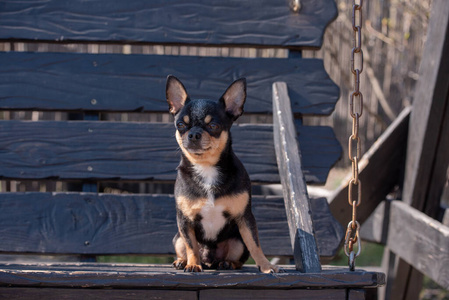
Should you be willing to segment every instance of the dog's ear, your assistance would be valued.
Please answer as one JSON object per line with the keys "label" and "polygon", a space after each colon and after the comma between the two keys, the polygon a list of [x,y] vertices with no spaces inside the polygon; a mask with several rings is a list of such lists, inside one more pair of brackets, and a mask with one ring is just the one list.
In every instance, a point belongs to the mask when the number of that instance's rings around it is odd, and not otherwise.
{"label": "dog's ear", "polygon": [[166,82],[166,98],[169,105],[169,112],[174,115],[178,113],[186,103],[189,101],[189,97],[185,88],[181,81],[177,78],[175,76],[169,75]]}
{"label": "dog's ear", "polygon": [[226,112],[232,116],[234,121],[243,114],[243,108],[246,98],[246,78],[240,78],[232,83],[227,89],[219,101],[225,106]]}

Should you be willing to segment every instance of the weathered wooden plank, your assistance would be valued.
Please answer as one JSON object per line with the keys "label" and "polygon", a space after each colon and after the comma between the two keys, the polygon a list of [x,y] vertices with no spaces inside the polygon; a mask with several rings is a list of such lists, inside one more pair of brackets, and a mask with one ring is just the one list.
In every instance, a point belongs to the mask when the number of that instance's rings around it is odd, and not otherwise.
{"label": "weathered wooden plank", "polygon": [[[85,179],[164,180],[173,181],[176,177],[176,168],[179,163],[180,156],[174,136],[175,129],[173,124],[136,123],[75,121],[71,122],[38,122],[0,121],[0,165],[0,177],[6,178],[29,179],[55,178],[62,179]],[[272,125],[236,125],[232,129],[234,151],[243,162],[254,182],[280,182],[273,143]],[[325,127],[314,128],[304,126],[298,128],[301,142],[310,149],[304,153],[306,163],[304,167],[307,180],[311,182],[324,182],[333,162],[328,160],[326,168],[322,160],[329,148],[338,149],[333,132]]]}
{"label": "weathered wooden plank", "polygon": [[[162,196],[146,195],[116,195],[83,193],[55,194],[46,193],[14,194],[5,193],[1,195],[2,218],[1,223],[1,251],[8,252],[15,252],[93,254],[174,254],[172,239],[177,231],[175,205],[174,197],[166,195]],[[285,225],[285,216],[279,206],[261,198],[254,201],[254,213],[261,211],[263,218],[259,223],[268,223],[260,228],[262,244],[270,252],[271,239],[275,240],[273,251],[288,255],[291,251],[289,248],[287,228],[281,228]],[[268,207],[272,209],[272,218],[263,211]],[[265,231],[271,236],[267,241],[263,236]],[[283,242],[282,237],[288,240]]]}
{"label": "weathered wooden plank", "polygon": [[[0,198],[0,252],[48,253],[63,254],[173,254],[174,250],[171,241],[177,230],[174,196],[166,195],[122,195],[83,193],[1,193]],[[262,247],[266,255],[292,256],[292,253],[283,199],[275,196],[254,196],[252,208],[257,221]],[[316,225],[317,241],[322,259],[328,260],[336,255],[343,231],[329,213],[328,206],[324,199],[312,200],[312,216]]]}
{"label": "weathered wooden plank", "polygon": [[364,300],[365,298],[365,291],[363,290],[356,289],[352,289],[348,291],[348,295],[347,299],[350,300]]}
{"label": "weathered wooden plank", "polygon": [[57,299],[70,300],[89,299],[108,300],[112,299],[117,300],[139,300],[143,299],[156,300],[164,299],[171,300],[197,300],[197,291],[175,290],[160,290],[150,289],[146,290],[140,289],[138,290],[134,289],[78,289],[60,288],[56,290],[52,289],[34,288],[27,288],[7,287],[5,288],[0,288],[0,294],[3,299],[21,299],[26,300],[35,298],[46,299]]}
{"label": "weathered wooden plank", "polygon": [[[425,213],[435,218],[438,216],[440,208],[440,203],[443,203],[444,190],[448,188],[449,172],[449,157],[448,153],[449,147],[449,84],[448,87],[448,91],[445,99],[446,105],[440,129],[440,136],[437,147],[435,150],[435,160],[433,169],[431,175],[429,186],[427,193],[425,209]],[[448,69],[448,75],[449,73],[449,67]]]}
{"label": "weathered wooden plank", "polygon": [[307,129],[302,126],[300,120],[295,120],[296,129],[298,133],[299,146],[302,158],[302,170],[307,182],[320,183],[325,183],[330,170],[340,159],[343,151],[340,144],[336,138],[333,130],[331,127],[323,126],[307,126]]}
{"label": "weathered wooden plank", "polygon": [[422,211],[435,213],[435,207],[439,207],[439,199],[433,198],[432,204],[428,192],[430,187],[436,180],[436,184],[441,186],[441,192],[446,178],[437,178],[433,176],[434,169],[439,167],[436,163],[436,158],[439,153],[447,156],[447,141],[442,143],[445,148],[438,148],[444,138],[443,133],[447,133],[449,122],[442,122],[449,117],[449,69],[449,22],[449,2],[442,0],[434,0],[425,47],[423,51],[423,58],[420,68],[420,77],[415,90],[413,109],[410,119],[409,136],[407,151],[407,159],[404,184],[403,199],[414,207]]}
{"label": "weathered wooden plank", "polygon": [[274,142],[276,151],[276,155],[282,186],[290,234],[290,238],[293,249],[296,267],[297,269],[307,273],[314,272],[319,272],[321,268],[317,245],[315,240],[312,220],[310,212],[310,205],[304,176],[301,169],[301,162],[300,155],[294,123],[286,84],[282,82],[273,83],[273,108]]}
{"label": "weathered wooden plank", "polygon": [[312,217],[316,242],[320,256],[320,260],[322,264],[329,263],[330,259],[335,257],[340,249],[341,243],[344,237],[345,231],[338,221],[334,217],[330,211],[329,205],[326,198],[311,198],[310,200]]}
{"label": "weathered wooden plank", "polygon": [[297,299],[336,300],[341,300],[346,298],[346,289],[307,290],[300,290],[296,289],[286,290],[260,290],[238,289],[212,289],[200,291],[199,296],[199,300],[212,299],[216,300],[239,299],[243,300],[252,299]]}
{"label": "weathered wooden plank", "polygon": [[0,53],[0,79],[1,109],[7,109],[115,111],[147,111],[168,112],[165,96],[165,82],[167,74],[172,74],[182,79],[190,95],[194,98],[218,99],[224,92],[230,83],[240,77],[246,77],[248,83],[247,92],[248,98],[245,104],[245,112],[256,113],[266,113],[272,111],[271,96],[271,82],[282,80],[288,83],[291,91],[293,112],[303,114],[321,114],[328,115],[333,111],[339,95],[339,89],[327,74],[321,60],[313,59],[274,59],[256,58],[252,59],[221,57],[190,57],[151,55],[87,54],[61,53],[11,53]]}
{"label": "weathered wooden plank", "polygon": [[374,287],[384,284],[385,279],[382,273],[368,272],[361,270],[350,272],[341,268],[330,268],[318,273],[302,273],[297,271],[291,266],[282,266],[285,271],[284,273],[270,274],[261,273],[256,266],[245,266],[242,270],[232,271],[223,271],[207,270],[201,273],[188,273],[174,270],[171,266],[163,265],[131,265],[109,264],[41,264],[36,265],[30,264],[0,264],[0,286],[18,286],[88,288],[153,288],[201,290],[211,288],[225,288],[264,289],[268,287],[272,289],[317,288]]}
{"label": "weathered wooden plank", "polygon": [[125,2],[119,1],[98,0],[85,2],[80,0],[63,2],[54,0],[53,1],[24,3],[18,2],[2,2],[0,8],[0,39],[19,39],[65,41],[103,41],[202,44],[213,45],[217,44],[281,46],[287,47],[296,46],[321,47],[324,29],[337,15],[336,4],[331,0],[301,0],[301,13],[294,13],[287,2],[280,3],[274,0],[242,1],[233,0],[225,2],[217,0],[166,1],[162,0]]}
{"label": "weathered wooden plank", "polygon": [[[359,178],[362,183],[362,203],[357,209],[357,220],[361,225],[368,218],[380,202],[391,192],[395,185],[399,183],[401,179],[401,169],[404,163],[408,128],[408,124],[411,108],[409,107],[404,109],[398,117],[387,129],[367,152],[363,156],[359,163]],[[330,198],[330,209],[337,220],[345,227],[352,218],[352,207],[348,202],[348,184],[353,175],[350,174]]]}
{"label": "weathered wooden plank", "polygon": [[444,288],[449,289],[449,270],[447,267],[449,264],[449,227],[444,225],[414,208],[401,201],[383,201],[375,211],[367,223],[368,225],[362,228],[362,235],[365,239],[385,244],[393,252],[419,271],[427,275]]}
{"label": "weathered wooden plank", "polygon": [[442,224],[447,225],[445,226],[449,226],[449,208],[444,208],[444,212],[441,214],[443,215],[442,220]]}
{"label": "weathered wooden plank", "polygon": [[[449,116],[449,58],[447,54],[449,50],[449,2],[442,0],[434,0],[432,4],[432,9],[424,48],[419,73],[420,79],[417,83],[414,95],[413,110],[410,118],[409,135],[407,147],[407,158],[405,166],[405,173],[403,193],[403,199],[413,207],[433,217],[437,217],[442,191],[445,181],[445,173],[449,162],[447,157],[449,122],[444,122]],[[400,261],[399,266],[394,274],[388,275],[394,278],[407,278],[408,283],[401,289],[394,282],[392,287],[386,288],[392,291],[391,298],[398,298],[403,295],[412,300],[418,298],[417,290],[421,290],[422,275],[410,266]]]}

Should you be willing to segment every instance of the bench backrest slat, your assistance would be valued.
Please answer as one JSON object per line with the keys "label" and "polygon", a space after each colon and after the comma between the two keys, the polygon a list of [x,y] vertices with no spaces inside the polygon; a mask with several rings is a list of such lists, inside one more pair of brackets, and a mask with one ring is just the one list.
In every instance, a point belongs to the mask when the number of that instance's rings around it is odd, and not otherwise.
{"label": "bench backrest slat", "polygon": [[[21,179],[50,179],[69,180],[73,179],[104,180],[141,180],[174,181],[180,153],[174,137],[175,129],[172,123],[144,123],[81,121],[64,122],[52,121],[29,122],[19,121],[0,121],[0,170],[0,178]],[[279,177],[273,144],[273,133],[271,125],[239,125],[235,124],[232,129],[234,151],[245,165],[253,182],[278,183]],[[326,127],[316,127],[298,126],[300,142],[310,146],[310,150],[304,152],[305,170],[306,179],[310,182],[319,182],[325,180],[328,171],[332,164],[332,159],[323,159],[330,152],[338,153],[339,145],[335,144],[333,131]]]}
{"label": "bench backrest slat", "polygon": [[289,84],[294,114],[328,115],[332,112],[338,97],[338,88],[327,75],[321,60],[313,59],[261,59],[162,56],[158,55],[82,54],[56,53],[3,53],[0,57],[1,70],[0,75],[0,92],[1,98],[0,109],[71,110],[110,111],[137,111],[168,112],[168,106],[165,99],[165,79],[168,74],[173,74],[181,79],[193,98],[218,99],[233,80],[243,77],[247,77],[248,87],[248,98],[245,105],[245,113],[271,113],[271,81],[283,81]]}
{"label": "bench backrest slat", "polygon": [[[0,193],[0,252],[19,252],[65,254],[174,254],[174,249],[171,242],[177,230],[175,204],[174,196],[166,195],[122,195],[81,193]],[[267,254],[276,255],[291,255],[291,247],[289,241],[283,199],[279,197],[256,197],[253,202],[253,211],[259,223],[261,242]]]}
{"label": "bench backrest slat", "polygon": [[13,39],[63,41],[91,41],[138,42],[184,44],[276,46],[289,47],[320,47],[325,27],[336,17],[337,12],[334,0],[302,0],[302,10],[296,14],[290,9],[288,1],[264,0],[241,1],[237,0],[224,1],[218,0],[191,0],[187,1],[177,0],[138,0],[128,1],[116,0],[68,1],[51,0],[46,2],[8,1],[0,3],[0,39]]}

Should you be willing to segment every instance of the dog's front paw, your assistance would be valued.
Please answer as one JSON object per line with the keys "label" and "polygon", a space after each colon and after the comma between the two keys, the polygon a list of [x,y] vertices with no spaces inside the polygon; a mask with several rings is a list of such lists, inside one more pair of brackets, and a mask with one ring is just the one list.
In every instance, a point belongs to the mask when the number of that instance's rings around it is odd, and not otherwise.
{"label": "dog's front paw", "polygon": [[194,264],[190,264],[192,265],[186,265],[184,269],[184,272],[201,272],[203,271],[202,266]]}
{"label": "dog's front paw", "polygon": [[179,259],[177,259],[172,263],[174,264],[172,264],[175,269],[180,270],[184,269],[186,267],[187,263],[186,261],[178,258]]}
{"label": "dog's front paw", "polygon": [[276,265],[275,265],[268,263],[268,264],[261,266],[259,266],[259,270],[264,273],[279,273],[284,271]]}

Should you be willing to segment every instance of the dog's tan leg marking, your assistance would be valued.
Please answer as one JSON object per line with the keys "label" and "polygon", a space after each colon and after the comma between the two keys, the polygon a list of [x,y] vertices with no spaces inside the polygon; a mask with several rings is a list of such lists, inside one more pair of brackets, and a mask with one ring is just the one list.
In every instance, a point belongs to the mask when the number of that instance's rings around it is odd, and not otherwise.
{"label": "dog's tan leg marking", "polygon": [[227,211],[230,215],[234,217],[238,217],[242,215],[244,212],[248,204],[249,200],[249,194],[246,192],[242,192],[242,193],[221,197],[215,200],[215,205],[221,205],[223,206],[225,211]]}
{"label": "dog's tan leg marking", "polygon": [[184,239],[180,236],[176,241],[175,246],[175,250],[177,257],[177,259],[173,262],[173,266],[177,269],[184,269],[187,263],[186,247],[185,244]]}
{"label": "dog's tan leg marking", "polygon": [[[180,239],[184,245],[180,244],[179,249],[185,251],[186,261],[187,265],[185,266],[185,270],[191,272],[201,272],[202,270],[200,258],[199,247],[198,243],[196,239],[195,233],[193,228],[189,227],[186,232],[187,236],[185,234],[182,230],[179,231],[181,238],[177,241],[175,246],[179,246],[178,245]],[[194,201],[185,197],[181,196],[176,196],[176,202],[177,206],[187,218],[193,221],[195,217],[201,210],[204,204],[207,199],[199,199]],[[179,255],[177,251],[178,259]],[[184,248],[183,250],[182,245]]]}
{"label": "dog's tan leg marking", "polygon": [[244,246],[242,242],[242,241],[235,239],[230,239],[227,241],[228,245],[228,252],[225,260],[230,262],[232,266],[233,269],[240,269],[243,265],[243,264],[240,260],[243,254],[244,250]]}
{"label": "dog's tan leg marking", "polygon": [[[245,244],[249,251],[251,256],[255,261],[258,266],[263,273],[269,273],[273,272],[278,273],[279,271],[279,267],[271,264],[265,256],[260,246],[254,239],[253,235],[250,229],[247,225],[243,219],[239,224],[239,230]],[[257,234],[257,228],[256,230],[256,236]]]}
{"label": "dog's tan leg marking", "polygon": [[177,207],[182,211],[183,215],[187,217],[189,220],[193,221],[197,215],[198,214],[199,214],[201,210],[207,201],[207,199],[205,198],[200,198],[193,200],[189,199],[186,197],[181,196],[177,196],[176,199]]}
{"label": "dog's tan leg marking", "polygon": [[186,236],[185,238],[181,232],[181,236],[184,241],[186,249],[187,261],[187,265],[186,265],[184,270],[188,272],[202,272],[202,270],[200,258],[199,246],[195,236],[194,230],[190,227],[187,232],[190,242],[191,243],[187,242]]}

